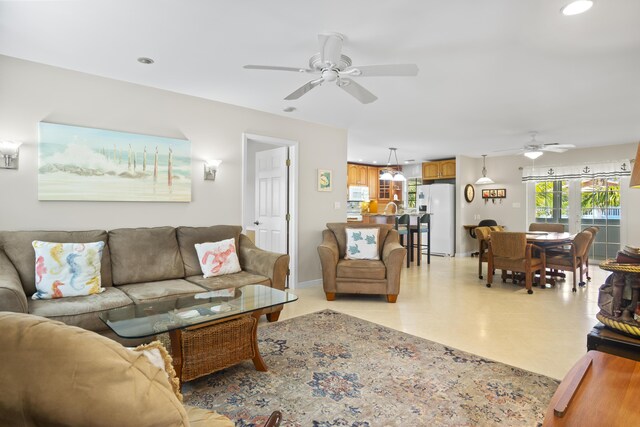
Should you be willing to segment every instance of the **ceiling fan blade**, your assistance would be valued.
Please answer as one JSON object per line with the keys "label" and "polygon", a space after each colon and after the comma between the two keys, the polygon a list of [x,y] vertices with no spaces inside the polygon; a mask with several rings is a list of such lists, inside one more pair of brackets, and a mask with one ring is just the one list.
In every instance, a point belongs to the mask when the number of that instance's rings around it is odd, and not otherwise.
{"label": "ceiling fan blade", "polygon": [[346,78],[341,78],[338,84],[338,86],[357,99],[363,104],[367,104],[373,102],[378,99],[378,98],[362,86],[350,79]]}
{"label": "ceiling fan blade", "polygon": [[257,65],[244,65],[243,68],[248,69],[269,70],[284,71],[301,72],[299,73],[306,72],[313,72],[313,70],[300,68],[288,67],[279,66]]}
{"label": "ceiling fan blade", "polygon": [[352,70],[354,71],[352,75],[365,77],[370,76],[416,76],[419,70],[417,64],[391,64],[387,65],[372,65],[368,66],[354,67],[346,71],[348,72]]}
{"label": "ceiling fan blade", "polygon": [[545,146],[540,149],[542,151],[548,152],[563,153],[569,150],[567,149],[569,148],[565,148],[553,146],[548,146],[550,147]]}
{"label": "ceiling fan blade", "polygon": [[341,53],[343,41],[343,36],[337,33],[328,33],[324,34],[319,34],[318,37],[320,48],[321,63],[325,63],[329,62],[334,65],[338,64],[341,57]]}
{"label": "ceiling fan blade", "polygon": [[299,98],[315,87],[319,85],[323,82],[323,78],[318,78],[320,79],[313,80],[306,83],[283,99],[287,100],[294,100]]}

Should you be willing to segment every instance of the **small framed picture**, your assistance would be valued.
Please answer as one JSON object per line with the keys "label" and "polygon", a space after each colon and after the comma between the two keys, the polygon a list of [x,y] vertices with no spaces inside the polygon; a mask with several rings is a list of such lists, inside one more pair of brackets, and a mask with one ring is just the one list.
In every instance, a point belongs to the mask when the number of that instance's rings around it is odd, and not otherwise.
{"label": "small framed picture", "polygon": [[488,191],[490,191],[490,197],[493,198],[497,197],[497,191],[496,189],[492,189]]}
{"label": "small framed picture", "polygon": [[317,191],[332,191],[333,184],[332,177],[332,171],[328,170],[318,169],[318,182]]}
{"label": "small framed picture", "polygon": [[490,197],[490,190],[486,189],[483,189],[482,192],[482,198],[484,198],[485,199]]}
{"label": "small framed picture", "polygon": [[500,198],[506,198],[506,189],[498,189],[497,192],[497,197]]}

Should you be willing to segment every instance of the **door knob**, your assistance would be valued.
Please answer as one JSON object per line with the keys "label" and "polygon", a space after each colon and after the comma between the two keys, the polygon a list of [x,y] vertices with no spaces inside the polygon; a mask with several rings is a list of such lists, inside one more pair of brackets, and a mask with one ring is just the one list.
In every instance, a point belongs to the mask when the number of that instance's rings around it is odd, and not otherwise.
{"label": "door knob", "polygon": [[256,220],[255,222],[254,220],[254,225],[259,225],[260,223],[260,222]]}

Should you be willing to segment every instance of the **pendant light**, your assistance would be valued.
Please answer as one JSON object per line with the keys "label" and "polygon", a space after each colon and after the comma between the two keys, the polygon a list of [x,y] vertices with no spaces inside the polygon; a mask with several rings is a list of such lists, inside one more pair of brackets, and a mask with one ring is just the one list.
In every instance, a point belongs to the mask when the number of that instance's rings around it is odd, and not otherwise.
{"label": "pendant light", "polygon": [[482,177],[478,179],[474,184],[479,185],[494,184],[494,181],[490,178],[485,175],[487,175],[486,164],[486,158],[487,154],[483,155],[482,154],[483,160]]}
{"label": "pendant light", "polygon": [[[390,147],[389,149],[390,151],[387,164],[387,168],[382,170],[379,179],[389,181],[387,180],[400,181],[406,181],[406,179],[400,170],[399,171],[400,167],[397,156],[397,148]],[[389,166],[392,164],[390,163],[392,154],[395,156],[396,164],[396,171],[393,171]]]}

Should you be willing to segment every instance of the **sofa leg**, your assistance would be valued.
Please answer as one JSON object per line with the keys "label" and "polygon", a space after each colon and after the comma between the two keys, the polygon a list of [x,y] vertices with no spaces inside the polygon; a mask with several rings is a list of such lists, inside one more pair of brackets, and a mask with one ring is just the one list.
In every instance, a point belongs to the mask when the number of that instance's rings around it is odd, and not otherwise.
{"label": "sofa leg", "polygon": [[279,311],[268,313],[266,315],[268,322],[274,322],[278,321],[279,317],[281,313],[281,310]]}
{"label": "sofa leg", "polygon": [[393,295],[393,294],[386,295],[386,296],[388,303],[395,303],[397,300],[397,294]]}
{"label": "sofa leg", "polygon": [[326,292],[326,300],[329,301],[334,301],[336,296],[336,293]]}

